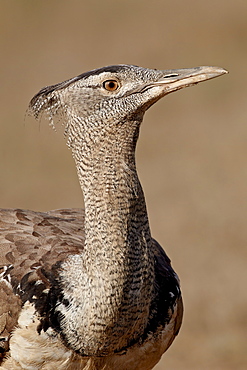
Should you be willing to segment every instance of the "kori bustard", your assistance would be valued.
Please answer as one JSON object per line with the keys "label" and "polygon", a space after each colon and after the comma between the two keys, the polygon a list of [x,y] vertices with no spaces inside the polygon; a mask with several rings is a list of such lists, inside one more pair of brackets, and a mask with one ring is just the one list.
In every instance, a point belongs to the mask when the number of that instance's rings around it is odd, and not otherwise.
{"label": "kori bustard", "polygon": [[38,119],[44,114],[53,126],[57,116],[65,124],[65,136],[74,158],[85,203],[85,209],[62,209],[45,213],[14,209],[0,210],[0,344],[2,360],[0,369],[67,369],[147,370],[152,368],[171,344],[178,333],[181,324],[183,308],[178,277],[172,268],[169,259],[159,244],[151,236],[143,191],[137,175],[135,161],[135,149],[143,116],[148,108],[167,94],[226,73],[225,69],[214,67],[200,67],[188,69],[164,70],[148,69],[130,65],[113,65],[88,72],[58,84],[44,88],[34,96],[29,105],[29,113]]}

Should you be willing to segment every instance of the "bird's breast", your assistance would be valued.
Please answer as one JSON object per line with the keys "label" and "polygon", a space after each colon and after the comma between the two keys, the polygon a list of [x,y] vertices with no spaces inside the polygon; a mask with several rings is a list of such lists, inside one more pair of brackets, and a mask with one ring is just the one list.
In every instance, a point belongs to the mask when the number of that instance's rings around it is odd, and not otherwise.
{"label": "bird's breast", "polygon": [[56,296],[60,298],[55,307],[51,316],[52,321],[52,314],[57,322],[59,320],[59,330],[65,341],[69,347],[83,355],[92,356],[105,356],[119,351],[133,343],[142,335],[147,325],[151,301],[153,294],[153,285],[152,269],[148,270],[146,265],[145,271],[140,270],[138,263],[133,263],[123,267],[114,263],[106,269],[93,269],[91,264],[91,270],[87,271],[83,265],[83,260],[82,256],[73,257],[65,262],[61,274],[58,286],[61,287],[61,292],[56,291]]}

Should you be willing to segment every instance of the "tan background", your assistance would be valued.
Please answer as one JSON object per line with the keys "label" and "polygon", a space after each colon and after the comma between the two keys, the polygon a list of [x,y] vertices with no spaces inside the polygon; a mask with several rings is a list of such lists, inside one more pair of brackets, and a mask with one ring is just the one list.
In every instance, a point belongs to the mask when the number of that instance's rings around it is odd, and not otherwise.
{"label": "tan background", "polygon": [[38,123],[29,118],[24,121],[25,111],[30,98],[43,86],[56,83],[91,69],[110,64],[125,63],[163,69],[189,67],[200,65],[217,65],[228,69],[230,74],[171,95],[161,101],[146,114],[138,147],[138,168],[146,196],[153,235],[165,247],[181,280],[185,305],[185,317],[179,337],[157,366],[155,370],[242,369],[247,369],[247,299],[246,286],[247,202],[246,198],[247,184],[247,83],[247,0],[199,0],[195,1],[173,0],[158,1],[116,0],[81,1],[71,0],[0,0],[1,100],[0,119],[0,206],[40,210],[82,206],[82,197],[70,153],[65,144],[62,134],[53,132],[45,122]]}

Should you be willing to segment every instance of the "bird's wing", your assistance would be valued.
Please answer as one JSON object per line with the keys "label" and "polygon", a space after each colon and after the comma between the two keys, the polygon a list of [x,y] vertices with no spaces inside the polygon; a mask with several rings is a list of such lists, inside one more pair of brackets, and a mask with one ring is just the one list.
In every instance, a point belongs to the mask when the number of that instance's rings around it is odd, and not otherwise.
{"label": "bird's wing", "polygon": [[82,210],[78,209],[62,209],[45,213],[21,210],[17,209],[11,210],[0,209],[0,362],[5,353],[8,349],[9,336],[16,325],[23,304],[27,301],[34,302],[36,308],[44,304],[45,297],[44,292],[49,290],[50,285],[49,274],[55,264],[60,261],[63,261],[68,255],[81,253],[84,245],[84,214]]}
{"label": "bird's wing", "polygon": [[183,310],[183,306],[180,287],[179,278],[173,269],[172,269],[170,260],[163,249],[156,240],[153,240],[153,244],[155,260],[155,276],[156,292],[151,309],[151,319],[148,326],[147,331],[156,332],[164,330],[172,320],[173,324],[172,333],[170,333],[170,339],[168,348],[178,333],[182,322]]}

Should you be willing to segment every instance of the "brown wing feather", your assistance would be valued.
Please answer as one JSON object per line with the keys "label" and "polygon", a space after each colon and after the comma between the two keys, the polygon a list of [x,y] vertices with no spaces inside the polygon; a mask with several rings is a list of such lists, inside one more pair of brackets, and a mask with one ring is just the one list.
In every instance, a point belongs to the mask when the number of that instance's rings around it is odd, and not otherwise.
{"label": "brown wing feather", "polygon": [[84,214],[82,210],[78,209],[64,209],[52,211],[45,213],[22,210],[17,209],[13,210],[0,209],[0,322],[0,362],[5,353],[8,349],[8,342],[11,332],[16,325],[22,304],[33,292],[29,291],[25,291],[25,286],[30,287],[30,281],[36,288],[35,293],[40,292],[45,288],[49,288],[49,282],[46,276],[49,272],[54,264],[65,259],[68,255],[81,253],[84,243]]}

